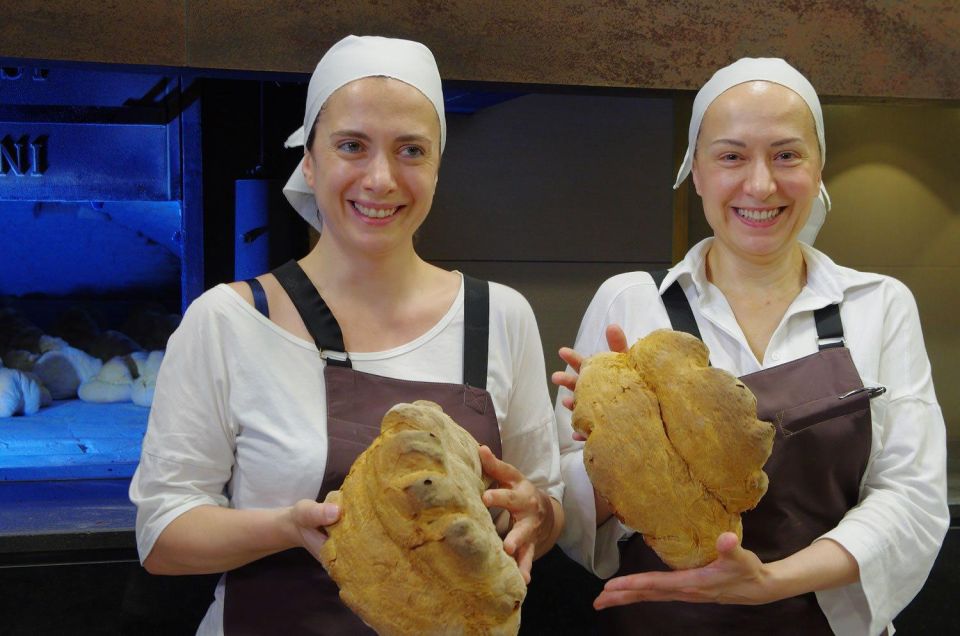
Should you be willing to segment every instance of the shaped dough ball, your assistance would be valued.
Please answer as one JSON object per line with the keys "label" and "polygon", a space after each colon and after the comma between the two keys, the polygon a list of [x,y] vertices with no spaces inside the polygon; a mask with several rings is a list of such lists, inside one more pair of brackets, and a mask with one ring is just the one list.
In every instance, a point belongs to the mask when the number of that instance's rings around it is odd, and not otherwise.
{"label": "shaped dough ball", "polygon": [[133,360],[128,356],[117,356],[106,362],[95,377],[81,384],[78,389],[78,396],[82,401],[97,403],[109,403],[130,401],[136,366]]}
{"label": "shaped dough ball", "polygon": [[164,355],[164,351],[159,350],[148,353],[142,352],[136,352],[131,355],[137,366],[139,376],[132,383],[131,399],[134,404],[145,407],[151,407],[159,371]]}
{"label": "shaped dough ball", "polygon": [[71,347],[66,347],[62,349],[49,351],[40,356],[34,367],[34,372],[48,389],[54,399],[67,399],[76,397],[79,386],[96,375],[100,370],[103,363],[98,359],[93,357],[78,349]]}
{"label": "shaped dough ball", "polygon": [[3,357],[3,363],[1,366],[5,366],[11,369],[17,369],[21,371],[32,371],[34,366],[37,362],[38,355],[31,351],[27,351],[23,349],[14,349],[5,353]]}
{"label": "shaped dough ball", "polygon": [[418,634],[516,635],[526,588],[516,562],[506,554],[481,497],[484,489],[477,442],[431,401],[395,405],[383,418],[380,436],[356,459],[340,491],[333,491],[326,499],[341,504],[342,518],[327,529],[330,537],[321,550],[321,561],[339,587],[342,601],[383,636]]}
{"label": "shaped dough ball", "polygon": [[17,414],[34,415],[39,409],[43,400],[43,390],[36,378],[30,374],[18,370],[7,368],[0,368],[0,418],[10,417]]}
{"label": "shaped dough ball", "polygon": [[588,438],[584,448],[584,464],[595,488],[610,503],[619,518],[642,534],[647,543],[667,565],[675,569],[697,568],[716,559],[715,541],[720,534],[730,530],[742,538],[741,512],[754,508],[766,491],[768,482],[762,468],[772,450],[775,427],[756,418],[756,398],[742,382],[723,370],[709,367],[707,347],[697,338],[682,332],[659,330],[636,342],[627,353],[601,353],[584,360],[575,394],[573,428]]}

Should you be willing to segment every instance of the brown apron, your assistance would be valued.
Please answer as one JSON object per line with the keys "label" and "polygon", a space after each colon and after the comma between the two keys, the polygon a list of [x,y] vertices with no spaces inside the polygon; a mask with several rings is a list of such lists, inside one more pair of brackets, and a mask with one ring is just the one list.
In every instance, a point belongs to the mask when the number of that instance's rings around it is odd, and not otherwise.
{"label": "brown apron", "polygon": [[[772,454],[763,468],[769,477],[769,489],[755,509],[742,514],[744,547],[756,553],[763,563],[782,559],[811,544],[818,537],[838,524],[844,514],[858,503],[860,483],[869,457],[872,438],[869,399],[883,392],[883,387],[865,389],[843,340],[838,305],[831,305],[815,312],[820,352],[741,377],[757,398],[759,419],[775,423],[776,433]],[[767,604],[754,606],[667,602],[644,602],[603,610],[600,615],[601,633],[610,634],[832,634],[813,592]],[[616,576],[651,570],[669,570],[637,534],[620,545],[621,567]],[[690,306],[678,283],[674,283],[662,296],[674,328],[700,336]]]}
{"label": "brown apron", "polygon": [[[327,364],[324,371],[327,402],[328,459],[317,501],[322,501],[330,491],[340,487],[353,462],[380,432],[380,422],[386,411],[396,403],[426,399],[438,403],[446,413],[498,456],[502,456],[499,427],[490,395],[486,390],[489,306],[488,283],[464,276],[465,293],[464,384],[406,381],[355,371],[348,361],[328,353],[345,351],[339,326],[320,295],[294,260],[273,272],[295,304]],[[230,636],[241,634],[313,634],[336,635],[375,634],[340,601],[337,586],[319,563],[308,551],[298,548],[274,554],[227,573],[223,617],[224,633]],[[252,284],[257,307],[268,316],[264,295]]]}

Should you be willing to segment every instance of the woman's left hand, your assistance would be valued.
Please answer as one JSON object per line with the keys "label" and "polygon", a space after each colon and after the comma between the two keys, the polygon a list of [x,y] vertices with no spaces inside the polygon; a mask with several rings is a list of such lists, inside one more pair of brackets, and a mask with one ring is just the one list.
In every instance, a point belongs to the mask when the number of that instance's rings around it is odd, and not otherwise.
{"label": "woman's left hand", "polygon": [[504,550],[515,559],[526,583],[530,583],[530,572],[537,550],[537,545],[548,541],[554,532],[555,518],[555,508],[550,497],[535,486],[515,467],[498,459],[488,447],[480,446],[481,465],[484,473],[498,482],[498,487],[484,491],[482,498],[487,507],[499,507],[508,511],[513,521],[513,525],[504,539]]}
{"label": "woman's left hand", "polygon": [[598,609],[644,601],[680,601],[696,603],[710,603],[756,605],[778,600],[767,568],[754,553],[742,547],[736,534],[727,532],[720,535],[716,542],[718,557],[708,565],[695,569],[664,572],[646,572],[614,578],[606,583],[603,591],[594,602],[594,607]]}

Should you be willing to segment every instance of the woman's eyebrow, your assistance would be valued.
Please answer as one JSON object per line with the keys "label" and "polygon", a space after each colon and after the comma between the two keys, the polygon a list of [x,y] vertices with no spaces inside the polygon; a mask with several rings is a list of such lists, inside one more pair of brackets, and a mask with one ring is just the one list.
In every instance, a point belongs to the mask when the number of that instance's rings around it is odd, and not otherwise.
{"label": "woman's eyebrow", "polygon": [[366,134],[360,131],[344,129],[344,130],[333,131],[330,135],[331,138],[336,137],[353,137],[369,141],[370,137]]}
{"label": "woman's eyebrow", "polygon": [[[343,129],[335,131],[330,134],[330,138],[341,137],[348,137],[360,139],[366,141],[370,141],[370,136],[363,132],[357,130]],[[406,134],[397,136],[396,141],[403,142],[409,142],[413,141],[426,143],[430,142],[430,137],[425,135],[417,134]]]}
{"label": "woman's eyebrow", "polygon": [[412,141],[428,143],[431,141],[429,137],[424,135],[418,134],[407,134],[396,137],[396,141],[403,142],[410,142]]}
{"label": "woman's eyebrow", "polygon": [[789,138],[772,142],[771,145],[775,147],[801,142],[802,144],[803,140],[798,137],[792,137],[794,138]]}
{"label": "woman's eyebrow", "polygon": [[715,140],[710,143],[711,146],[720,144],[725,145],[730,145],[738,147],[746,147],[746,143],[742,141],[731,139],[722,138]]}

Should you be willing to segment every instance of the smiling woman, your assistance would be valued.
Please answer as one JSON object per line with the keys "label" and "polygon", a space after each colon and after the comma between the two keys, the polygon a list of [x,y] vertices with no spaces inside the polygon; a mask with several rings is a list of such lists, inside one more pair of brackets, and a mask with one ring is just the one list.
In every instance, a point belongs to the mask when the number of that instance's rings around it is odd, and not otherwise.
{"label": "smiling woman", "polygon": [[[258,278],[212,288],[191,306],[169,344],[130,497],[138,506],[137,535],[140,558],[150,572],[169,574],[225,572],[199,633],[371,633],[339,599],[337,588],[317,560],[327,526],[339,520],[340,506],[323,501],[339,488],[355,459],[377,436],[384,413],[397,403],[429,399],[492,452],[476,450],[478,464],[497,487],[483,492],[483,504],[508,513],[502,545],[518,577],[528,582],[532,559],[550,549],[562,526],[559,457],[538,329],[528,302],[515,290],[429,265],[414,250],[413,236],[431,209],[446,132],[440,76],[431,52],[418,42],[352,35],[333,46],[320,61],[309,84],[303,128],[292,135],[288,145],[305,145],[304,158],[283,189],[294,209],[321,234],[309,254]],[[408,592],[401,581],[385,587],[396,591],[400,603]]]}
{"label": "smiling woman", "polygon": [[[947,529],[945,426],[933,387],[916,305],[907,287],[893,278],[842,267],[811,246],[830,206],[820,178],[826,151],[820,103],[807,79],[781,59],[744,59],[718,71],[696,96],[689,131],[689,147],[676,184],[691,173],[713,235],[697,244],[669,272],[631,272],[609,279],[601,286],[585,314],[574,349],[560,350],[569,369],[555,374],[562,469],[567,489],[564,505],[568,524],[559,544],[598,575],[612,578],[596,601],[604,633],[633,634],[637,624],[654,625],[660,633],[728,633],[881,634],[924,584]],[[583,446],[572,438],[570,409],[582,359],[609,348],[619,351],[654,330],[672,327],[691,332],[708,345],[711,366],[736,374],[757,398],[757,418],[778,424],[770,458],[764,466],[770,486],[756,508],[743,514],[742,542],[730,531],[716,536],[717,559],[700,568],[670,572],[638,535],[622,525],[593,489],[583,465]],[[671,486],[654,481],[639,487],[662,490]]]}

